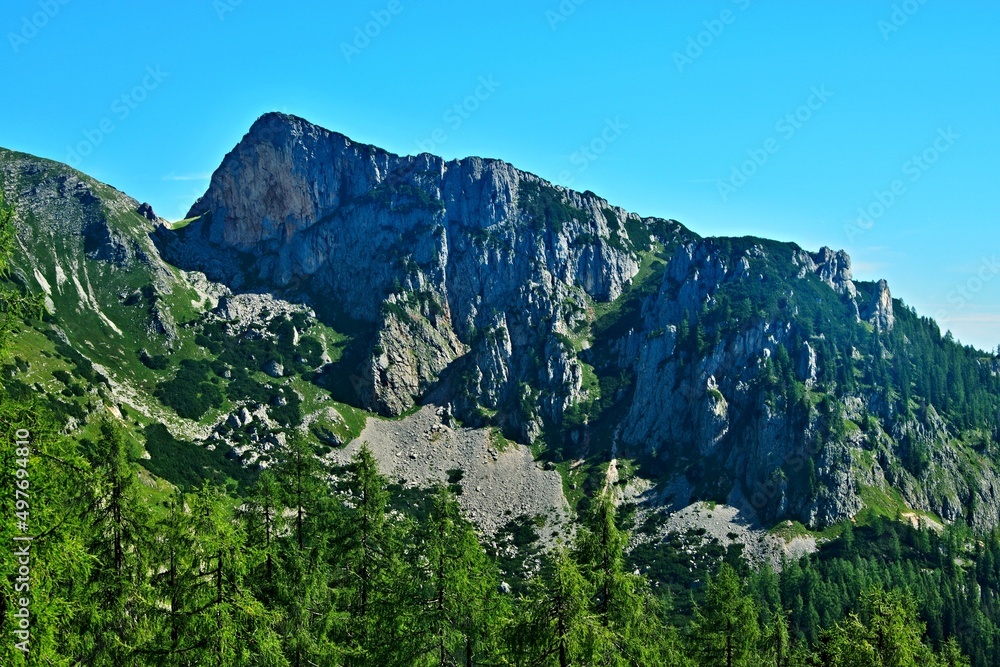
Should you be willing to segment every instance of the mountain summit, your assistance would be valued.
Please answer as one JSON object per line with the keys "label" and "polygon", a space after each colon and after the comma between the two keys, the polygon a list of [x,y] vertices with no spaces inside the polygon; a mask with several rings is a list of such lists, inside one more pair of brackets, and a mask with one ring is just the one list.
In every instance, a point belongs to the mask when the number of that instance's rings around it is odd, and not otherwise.
{"label": "mountain summit", "polygon": [[[675,502],[700,497],[752,505],[763,519],[796,518],[815,528],[843,520],[874,504],[919,508],[942,518],[994,526],[1000,518],[994,469],[965,455],[960,433],[975,421],[959,414],[997,404],[996,383],[976,354],[945,343],[935,325],[892,299],[888,284],[855,282],[847,253],[826,248],[811,253],[791,244],[752,238],[701,238],[674,220],[637,216],[596,196],[556,186],[501,161],[476,158],[447,161],[429,154],[400,157],[284,114],[266,114],[224,160],[189,216],[196,221],[164,242],[168,258],[222,281],[308,301],[334,325],[359,331],[340,377],[351,378],[352,400],[371,410],[394,416],[425,400],[449,405],[469,424],[496,424],[521,441],[540,443],[555,460],[623,450],[642,457],[652,475],[676,479]],[[938,400],[933,380],[916,380],[919,365],[941,345],[959,357],[980,407]]]}
{"label": "mountain summit", "polygon": [[[702,238],[674,220],[640,217],[588,192],[574,192],[494,159],[445,160],[429,154],[398,156],[281,113],[261,116],[213,174],[210,186],[182,223],[167,226],[147,207],[62,165],[10,152],[0,153],[5,198],[15,203],[23,254],[17,263],[21,283],[45,296],[56,337],[97,370],[114,401],[167,424],[173,437],[230,449],[245,463],[262,463],[297,429],[309,429],[332,447],[359,437],[366,413],[396,418],[428,403],[447,421],[490,430],[496,456],[508,439],[531,445],[548,467],[559,469],[572,503],[595,484],[621,482],[621,498],[677,508],[696,500],[722,501],[751,512],[764,524],[793,519],[817,529],[869,512],[991,527],[1000,524],[1000,483],[994,462],[1000,401],[997,359],[942,336],[935,323],[892,298],[888,284],[855,281],[846,253],[754,238]],[[624,455],[637,464],[625,471],[616,462]]]}

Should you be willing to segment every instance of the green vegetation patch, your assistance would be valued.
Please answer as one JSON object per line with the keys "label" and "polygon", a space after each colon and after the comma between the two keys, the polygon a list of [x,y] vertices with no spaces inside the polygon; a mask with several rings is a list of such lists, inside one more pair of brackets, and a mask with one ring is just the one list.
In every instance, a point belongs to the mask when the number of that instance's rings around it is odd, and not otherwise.
{"label": "green vegetation patch", "polygon": [[564,224],[573,220],[584,221],[590,219],[586,212],[567,203],[561,193],[553,186],[539,182],[524,182],[520,185],[518,205],[522,213],[532,221],[533,228],[537,231],[551,229],[558,232],[562,230]]}
{"label": "green vegetation patch", "polygon": [[257,477],[255,472],[243,466],[232,455],[232,450],[219,448],[211,451],[206,448],[174,438],[162,424],[151,424],[144,429],[145,445],[150,457],[139,462],[151,472],[185,490],[191,491],[201,486],[206,482],[222,485],[237,483],[241,488],[251,483]]}
{"label": "green vegetation patch", "polygon": [[173,378],[158,385],[154,394],[163,404],[175,410],[179,416],[197,421],[210,409],[221,407],[225,398],[219,379],[214,373],[210,361],[186,359],[181,362],[177,371]]}

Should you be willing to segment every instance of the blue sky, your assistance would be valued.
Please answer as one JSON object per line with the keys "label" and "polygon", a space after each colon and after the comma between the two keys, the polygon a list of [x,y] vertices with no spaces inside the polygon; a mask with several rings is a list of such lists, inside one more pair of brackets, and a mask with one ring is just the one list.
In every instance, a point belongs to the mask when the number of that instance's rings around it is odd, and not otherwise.
{"label": "blue sky", "polygon": [[894,293],[969,344],[994,350],[1000,342],[1000,200],[995,194],[1000,108],[1000,2],[913,0],[855,2],[772,0],[650,1],[554,0],[519,3],[391,0],[281,3],[265,0],[181,0],[173,3],[64,0],[7,0],[0,11],[1,145],[69,163],[151,204],[162,216],[177,220],[205,189],[209,174],[261,113],[279,109],[398,153],[434,152],[449,158],[477,155],[500,158],[558,183],[595,192],[637,213],[676,218],[703,235],[757,235],[797,242],[810,250],[825,245],[849,250],[859,279],[888,279]]}

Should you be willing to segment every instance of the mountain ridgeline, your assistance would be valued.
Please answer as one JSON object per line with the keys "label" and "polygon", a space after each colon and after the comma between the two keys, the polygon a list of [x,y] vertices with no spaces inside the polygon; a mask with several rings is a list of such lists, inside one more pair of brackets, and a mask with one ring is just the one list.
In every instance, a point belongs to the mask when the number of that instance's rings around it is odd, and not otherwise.
{"label": "mountain ridgeline", "polygon": [[[568,461],[631,458],[641,477],[659,482],[657,501],[679,507],[700,499],[751,509],[765,526],[790,519],[819,530],[865,513],[968,524],[978,531],[1000,526],[1000,477],[997,472],[1000,366],[995,356],[960,344],[891,295],[888,284],[853,281],[847,254],[754,238],[701,238],[675,220],[636,216],[596,196],[556,186],[498,160],[393,155],[288,115],[262,116],[224,160],[184,222],[169,224],[144,205],[67,167],[10,151],[0,152],[4,197],[14,206],[20,253],[14,260],[14,279],[44,299],[48,325],[34,332],[38,350],[50,349],[52,362],[25,359],[65,389],[48,400],[72,429],[105,403],[132,413],[155,472],[195,484],[210,469],[265,465],[294,429],[309,429],[328,452],[357,437],[371,413],[396,418],[429,403],[468,426],[489,428],[499,442],[518,441],[565,474]],[[173,470],[178,451],[191,465]]]}
{"label": "mountain ridgeline", "polygon": [[1000,523],[1000,483],[995,466],[1000,388],[995,357],[957,344],[931,321],[892,298],[887,283],[854,282],[847,254],[752,238],[701,238],[674,220],[639,217],[588,193],[557,187],[500,161],[474,158],[448,162],[430,155],[399,157],[287,115],[264,115],[225,159],[181,231],[158,228],[156,240],[166,260],[241,290],[267,290],[288,300],[308,302],[326,323],[353,336],[341,363],[326,369],[358,407],[398,416],[420,401],[449,404],[464,421],[501,426],[508,437],[539,444],[551,460],[607,455],[611,448],[637,456],[650,476],[683,478],[682,493],[698,498],[752,505],[766,523],[791,518],[820,529],[865,511],[916,511],[985,529]]}

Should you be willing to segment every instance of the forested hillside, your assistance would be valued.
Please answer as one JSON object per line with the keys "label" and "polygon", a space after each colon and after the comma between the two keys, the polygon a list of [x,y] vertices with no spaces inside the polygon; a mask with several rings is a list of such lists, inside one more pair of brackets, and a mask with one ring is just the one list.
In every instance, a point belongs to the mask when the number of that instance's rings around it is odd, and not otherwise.
{"label": "forested hillside", "polygon": [[[837,541],[835,549],[774,572],[745,573],[739,561],[718,563],[708,580],[676,596],[657,593],[624,552],[627,538],[607,493],[596,497],[573,542],[543,555],[535,569],[501,572],[495,555],[460,514],[453,492],[443,488],[414,495],[387,483],[366,449],[345,470],[323,470],[306,442],[295,442],[273,469],[261,475],[244,500],[208,484],[193,493],[170,492],[152,503],[114,417],[103,418],[97,457],[88,460],[38,420],[31,423],[31,522],[39,529],[31,547],[31,664],[7,642],[3,664],[172,665],[894,665],[966,665],[960,646],[968,646],[977,664],[993,664],[998,650],[994,596],[1000,584],[995,536],[986,548],[956,530],[944,536],[887,522]],[[2,396],[5,436],[35,408],[29,397]],[[0,601],[8,634],[18,626],[9,586]],[[958,566],[974,550],[978,567]],[[17,533],[14,521],[4,521],[6,539]],[[14,457],[24,454],[5,446],[4,466]]]}

